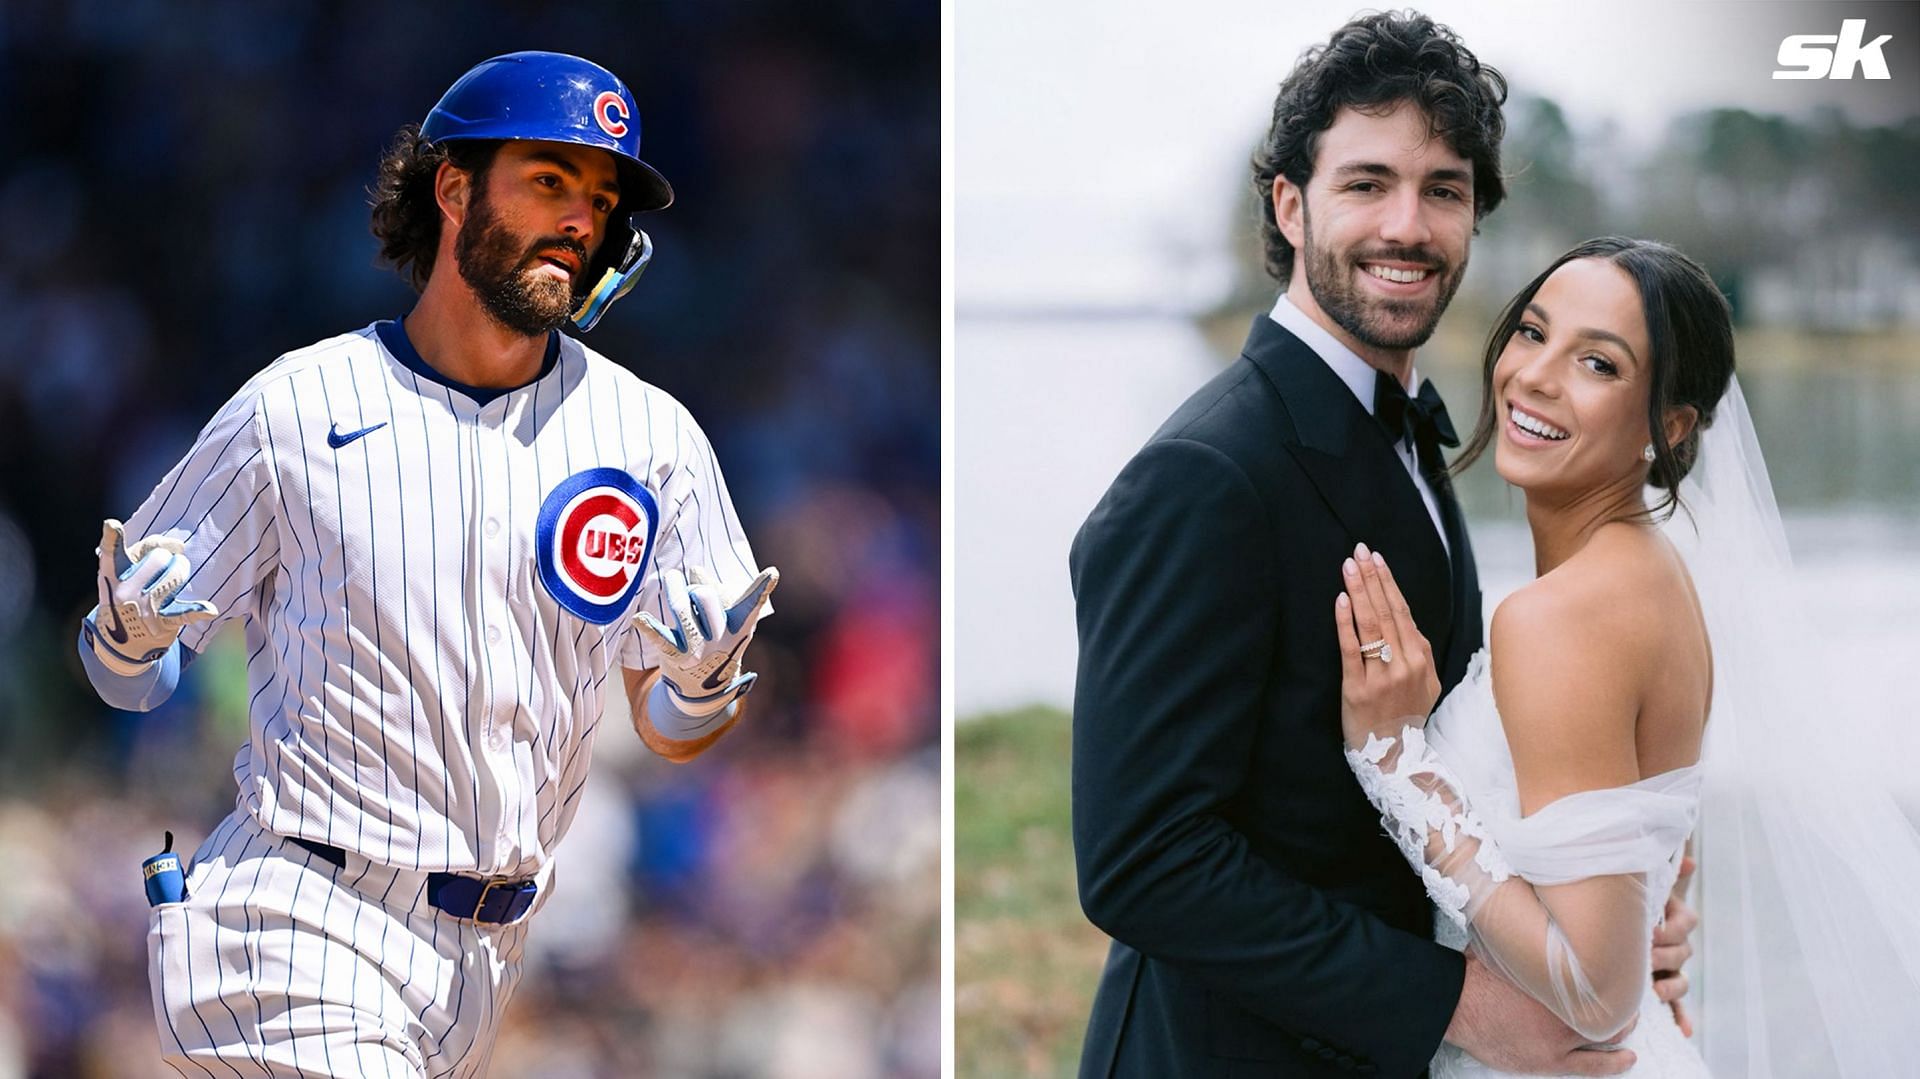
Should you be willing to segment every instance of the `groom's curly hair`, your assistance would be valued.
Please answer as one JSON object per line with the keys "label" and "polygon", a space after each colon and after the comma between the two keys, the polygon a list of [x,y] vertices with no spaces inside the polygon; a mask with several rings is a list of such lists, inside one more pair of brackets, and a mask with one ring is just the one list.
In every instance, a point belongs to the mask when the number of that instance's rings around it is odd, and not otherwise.
{"label": "groom's curly hair", "polygon": [[[1563,265],[1579,258],[1610,261],[1632,280],[1639,295],[1650,348],[1650,389],[1646,415],[1647,438],[1656,453],[1646,479],[1647,485],[1664,491],[1666,496],[1643,516],[1648,520],[1663,519],[1684,505],[1676,491],[1697,460],[1702,432],[1711,425],[1736,369],[1731,307],[1705,267],[1675,248],[1657,241],[1611,236],[1587,240],[1558,257],[1507,304],[1495,325],[1484,351],[1482,407],[1472,435],[1448,471],[1457,476],[1488,449],[1505,420],[1504,405],[1494,394],[1495,368],[1533,299],[1548,278]],[[1670,444],[1666,435],[1666,417],[1675,408],[1691,408],[1695,419],[1685,434]]]}
{"label": "groom's curly hair", "polygon": [[1281,85],[1274,104],[1270,130],[1251,160],[1253,190],[1261,210],[1265,270],[1284,286],[1290,279],[1294,248],[1277,226],[1272,191],[1279,176],[1304,189],[1312,175],[1320,136],[1343,106],[1382,114],[1403,102],[1413,102],[1427,116],[1430,132],[1472,163],[1475,224],[1495,209],[1506,196],[1499,155],[1506,124],[1501,111],[1509,89],[1502,73],[1480,62],[1451,29],[1415,11],[1377,13],[1358,17],[1336,30],[1327,43],[1307,49]]}

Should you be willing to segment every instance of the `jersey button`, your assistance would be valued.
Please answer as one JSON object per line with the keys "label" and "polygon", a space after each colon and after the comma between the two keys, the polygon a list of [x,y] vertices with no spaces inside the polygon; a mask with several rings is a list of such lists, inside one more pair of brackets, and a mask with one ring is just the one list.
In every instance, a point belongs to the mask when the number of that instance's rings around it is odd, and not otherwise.
{"label": "jersey button", "polygon": [[485,534],[489,537],[493,537],[497,535],[500,528],[498,520],[494,518],[489,518],[485,523]]}
{"label": "jersey button", "polygon": [[493,749],[497,751],[505,749],[506,740],[504,732],[496,729],[490,736],[490,743]]}
{"label": "jersey button", "polygon": [[486,632],[487,639],[490,644],[498,644],[500,640],[501,634],[497,627],[489,626]]}

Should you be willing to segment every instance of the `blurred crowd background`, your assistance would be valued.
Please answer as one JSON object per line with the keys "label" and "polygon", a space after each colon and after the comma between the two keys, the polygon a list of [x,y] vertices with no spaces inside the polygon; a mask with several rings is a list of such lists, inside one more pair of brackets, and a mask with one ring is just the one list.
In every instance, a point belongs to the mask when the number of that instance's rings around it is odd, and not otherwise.
{"label": "blurred crowd background", "polygon": [[194,665],[171,702],[144,716],[111,711],[95,699],[73,653],[77,622],[89,607],[100,519],[129,514],[225,398],[276,354],[410,309],[412,292],[375,260],[365,194],[383,145],[477,60],[526,47],[578,52],[622,75],[640,103],[645,155],[672,180],[680,200],[645,222],[659,252],[643,284],[594,330],[590,345],[682,399],[710,434],[758,557],[783,569],[778,609],[752,651],[763,677],[749,722],[697,763],[676,768],[648,755],[623,723],[602,727],[585,804],[561,852],[562,883],[531,934],[527,975],[504,1022],[494,1074],[555,1076],[924,1076],[939,1072],[938,504],[938,6],[930,2],[669,0],[641,4],[209,2],[8,2],[0,8],[0,856],[9,883],[0,905],[0,1076],[148,1076],[159,1070],[145,967],[146,910],[138,868],[170,827],[188,851],[232,807],[231,754],[245,736],[244,658],[230,634]]}

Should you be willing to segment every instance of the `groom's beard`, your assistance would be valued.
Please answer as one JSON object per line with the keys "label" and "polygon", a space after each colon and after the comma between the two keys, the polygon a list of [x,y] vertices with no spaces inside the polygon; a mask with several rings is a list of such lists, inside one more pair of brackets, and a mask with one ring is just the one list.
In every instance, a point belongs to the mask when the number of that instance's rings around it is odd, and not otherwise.
{"label": "groom's beard", "polygon": [[[1400,350],[1418,348],[1429,339],[1458,286],[1466,265],[1464,256],[1459,266],[1449,266],[1438,253],[1427,247],[1384,247],[1361,253],[1317,247],[1311,222],[1303,207],[1304,261],[1309,289],[1319,307],[1340,326],[1360,342],[1374,348]],[[1357,278],[1364,273],[1361,262],[1387,260],[1411,263],[1431,269],[1438,279],[1430,298],[1394,299],[1366,293]]]}

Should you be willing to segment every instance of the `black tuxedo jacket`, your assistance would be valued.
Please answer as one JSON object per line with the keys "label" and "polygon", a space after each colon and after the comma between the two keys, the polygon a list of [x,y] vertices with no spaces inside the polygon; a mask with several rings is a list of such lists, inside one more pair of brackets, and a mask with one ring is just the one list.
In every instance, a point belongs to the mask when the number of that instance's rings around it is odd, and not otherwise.
{"label": "black tuxedo jacket", "polygon": [[1437,659],[1443,686],[1455,686],[1482,640],[1480,593],[1466,537],[1450,505],[1451,559],[1389,437],[1321,358],[1263,314],[1237,361],[1183,404],[1124,469],[1075,537],[1071,558],[1080,646],[1073,728],[1073,823],[1080,896],[1086,915],[1114,939],[1082,1050],[1081,1077],[1416,1075],[1424,1069],[1454,1012],[1464,973],[1460,955],[1432,942],[1432,911],[1421,884],[1385,833],[1343,758],[1334,611],[1342,561],[1359,541],[1385,554]]}

